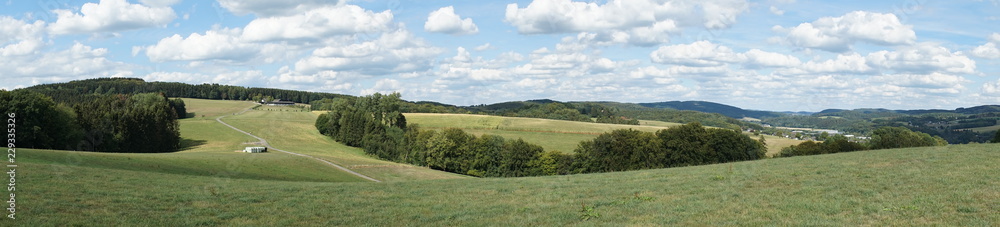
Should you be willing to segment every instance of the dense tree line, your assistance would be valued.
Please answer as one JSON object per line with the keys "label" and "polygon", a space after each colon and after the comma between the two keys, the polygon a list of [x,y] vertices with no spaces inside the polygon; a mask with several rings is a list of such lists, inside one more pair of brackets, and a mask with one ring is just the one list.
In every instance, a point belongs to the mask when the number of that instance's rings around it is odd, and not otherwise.
{"label": "dense tree line", "polygon": [[872,149],[882,149],[903,148],[912,147],[935,146],[943,146],[949,144],[942,137],[932,136],[926,133],[912,131],[904,127],[881,127],[873,131],[869,146]]}
{"label": "dense tree line", "polygon": [[885,149],[915,147],[932,146],[943,146],[949,144],[944,139],[924,133],[912,131],[904,127],[881,127],[873,131],[871,140],[866,144],[850,141],[845,137],[841,135],[837,135],[831,136],[821,143],[808,141],[782,149],[778,157],[786,157],[825,154],[858,151],[872,149]]}
{"label": "dense tree line", "polygon": [[604,105],[597,103],[576,103],[577,109],[583,114],[593,117],[597,123],[623,124],[632,125],[639,125],[638,119],[623,116],[619,108]]}
{"label": "dense tree line", "polygon": [[[499,116],[535,118],[561,120],[618,124],[639,125],[639,120],[622,116],[616,108],[590,103],[581,104],[558,102],[550,100],[534,100],[532,101],[499,103],[490,105],[479,105],[463,107],[431,102],[400,102],[400,112],[409,113],[450,113],[479,114]],[[338,99],[321,99],[310,103],[313,110],[333,110]]]}
{"label": "dense tree line", "polygon": [[15,129],[12,133],[16,135],[16,146],[30,148],[55,149],[62,149],[73,150],[84,134],[77,123],[77,117],[72,108],[63,104],[58,104],[49,97],[39,93],[22,90],[8,91],[0,90],[0,112],[6,117],[11,113],[15,114],[14,121]]}
{"label": "dense tree line", "polygon": [[1000,143],[1000,130],[998,130],[995,134],[994,138],[989,142],[993,143]]}
{"label": "dense tree line", "polygon": [[698,122],[699,124],[735,130],[750,129],[762,130],[764,128],[757,124],[744,122],[716,113],[708,113],[686,110],[658,109],[646,108],[648,109],[640,109],[622,110],[622,115],[631,118],[669,122],[686,123],[684,124]]}
{"label": "dense tree line", "polygon": [[183,101],[177,100],[170,100],[161,94],[147,93],[129,95],[87,94],[74,98],[75,103],[56,103],[52,98],[30,90],[21,89],[13,91],[0,91],[0,111],[17,113],[18,119],[18,145],[23,147],[110,152],[146,153],[175,151],[178,147],[180,138],[177,121],[178,112],[185,109]]}
{"label": "dense tree line", "polygon": [[632,130],[618,130],[603,134],[591,141],[582,141],[575,154],[567,154],[557,151],[546,151],[540,146],[528,143],[520,139],[512,140],[493,135],[474,136],[459,129],[431,130],[420,130],[418,126],[406,124],[405,118],[399,111],[401,101],[398,94],[383,95],[375,94],[355,99],[338,99],[328,103],[333,110],[318,117],[315,126],[322,133],[349,146],[362,147],[366,153],[387,160],[425,166],[439,170],[481,177],[509,177],[585,173],[685,166],[758,159],[763,158],[766,150],[762,142],[751,139],[737,131],[724,129],[707,129],[696,123],[659,131],[655,134]]}
{"label": "dense tree line", "polygon": [[691,123],[685,125],[662,130],[655,133],[645,132],[628,129],[617,130],[603,134],[592,140],[582,142],[577,150],[574,158],[579,166],[577,171],[583,173],[634,170],[710,164],[760,159],[765,157],[766,149],[763,142],[752,139],[735,130],[713,128],[707,129],[698,123]]}
{"label": "dense tree line", "polygon": [[253,88],[227,85],[211,84],[194,85],[174,82],[147,82],[138,78],[99,78],[95,79],[80,80],[63,83],[36,85],[25,89],[36,91],[50,96],[58,102],[73,102],[86,94],[127,94],[150,93],[163,93],[170,97],[194,98],[224,100],[250,100],[259,101],[266,97],[301,103],[308,103],[326,98],[330,99],[342,97],[352,97],[347,95],[266,88]]}
{"label": "dense tree line", "polygon": [[822,142],[806,141],[799,144],[788,147],[782,149],[778,157],[784,157],[801,156],[825,154],[859,151],[869,149],[863,143],[849,141],[847,137],[838,134],[838,135],[829,136]]}

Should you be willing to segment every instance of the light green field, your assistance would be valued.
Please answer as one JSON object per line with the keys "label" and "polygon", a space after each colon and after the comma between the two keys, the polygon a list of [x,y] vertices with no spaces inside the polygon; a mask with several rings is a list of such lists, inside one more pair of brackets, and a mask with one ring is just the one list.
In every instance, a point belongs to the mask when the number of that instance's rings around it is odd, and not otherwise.
{"label": "light green field", "polygon": [[[581,141],[595,139],[599,134],[619,129],[633,129],[642,131],[653,132],[682,124],[666,122],[641,120],[639,126],[633,125],[608,124],[529,118],[507,117],[482,115],[456,114],[406,113],[406,117],[408,124],[416,124],[423,128],[428,129],[460,128],[467,132],[480,136],[484,134],[498,135],[510,139],[520,138],[530,143],[540,145],[546,150],[552,150],[571,153],[576,149]],[[773,136],[765,136],[768,146],[767,155],[772,156],[780,152],[782,148],[797,144],[803,141]]]}
{"label": "light green field", "polygon": [[231,115],[246,109],[257,105],[256,103],[244,101],[231,101],[209,100],[201,99],[181,98],[185,103],[186,108],[189,115],[194,115],[194,118],[201,118],[204,116],[205,119],[214,119],[219,116],[224,115]]}
{"label": "light green field", "polygon": [[255,226],[389,226],[412,225],[437,226],[552,226],[575,225],[613,226],[762,226],[903,226],[926,225],[959,226],[995,226],[1000,224],[1000,164],[1000,144],[978,144],[922,148],[868,151],[764,160],[690,167],[597,174],[524,178],[462,179],[377,183],[332,183],[237,179],[89,166],[88,161],[80,164],[52,162],[39,155],[47,152],[24,149],[19,153],[18,196],[18,220],[0,220],[0,225],[43,226],[62,225],[137,226],[181,226],[204,225]]}
{"label": "light green field", "polygon": [[652,132],[681,124],[653,121],[640,121],[640,125],[605,124],[570,121],[530,118],[508,117],[482,115],[456,114],[407,113],[405,115],[409,124],[417,124],[420,128],[431,129],[460,128],[467,132],[480,136],[484,134],[489,134],[501,136],[510,139],[520,138],[530,143],[540,145],[546,150],[553,150],[568,153],[572,153],[581,141],[593,139],[602,133],[618,129],[632,129]]}
{"label": "light green field", "polygon": [[239,115],[225,117],[223,121],[267,140],[270,145],[280,149],[313,156],[341,165],[349,169],[382,181],[391,181],[464,178],[465,176],[434,170],[428,168],[379,160],[366,154],[360,149],[343,145],[319,133],[314,126],[319,113],[306,112],[294,107],[260,107],[260,110],[252,110]]}

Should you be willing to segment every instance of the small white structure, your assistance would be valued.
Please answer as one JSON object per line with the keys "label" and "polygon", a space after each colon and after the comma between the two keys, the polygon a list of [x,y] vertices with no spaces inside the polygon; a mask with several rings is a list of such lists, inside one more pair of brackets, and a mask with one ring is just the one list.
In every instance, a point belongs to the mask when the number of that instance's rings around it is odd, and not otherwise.
{"label": "small white structure", "polygon": [[265,147],[246,147],[243,151],[243,152],[250,153],[260,153],[267,152],[267,148]]}

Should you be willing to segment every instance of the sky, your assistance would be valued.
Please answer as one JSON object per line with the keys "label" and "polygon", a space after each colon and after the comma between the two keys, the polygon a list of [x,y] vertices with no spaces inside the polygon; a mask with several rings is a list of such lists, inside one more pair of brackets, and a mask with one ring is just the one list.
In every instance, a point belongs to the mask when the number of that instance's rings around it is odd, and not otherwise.
{"label": "sky", "polygon": [[872,1],[735,0],[487,1],[244,0],[191,1],[175,0],[111,0],[89,1],[61,0],[19,1],[8,0],[0,6],[0,90],[99,77],[128,77],[195,84],[210,83],[359,95],[398,92],[407,100],[469,105],[528,100],[647,102],[699,100],[722,103],[749,109],[781,111],[817,111],[831,108],[948,109],[1000,103],[1000,0],[958,1],[904,0]]}

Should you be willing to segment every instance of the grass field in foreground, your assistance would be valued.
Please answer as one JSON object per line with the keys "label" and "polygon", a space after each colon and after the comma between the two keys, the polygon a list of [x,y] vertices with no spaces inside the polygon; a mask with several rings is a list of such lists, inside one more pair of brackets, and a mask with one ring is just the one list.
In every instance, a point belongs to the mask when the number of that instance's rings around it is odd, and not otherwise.
{"label": "grass field in foreground", "polygon": [[680,168],[580,175],[497,179],[470,179],[376,183],[340,183],[272,181],[208,177],[50,163],[38,160],[37,151],[21,150],[18,180],[18,220],[0,220],[0,225],[16,224],[26,226],[73,225],[127,226],[144,225],[173,226],[204,225],[312,225],[335,226],[391,225],[464,226],[512,225],[521,226],[594,225],[600,226],[653,225],[741,225],[910,226],[914,225],[993,226],[1000,224],[1000,164],[1000,144],[971,145],[868,151],[764,160]]}
{"label": "grass field in foreground", "polygon": [[[426,129],[459,128],[478,136],[485,134],[497,135],[510,139],[520,138],[530,143],[540,145],[546,150],[554,150],[566,153],[572,153],[578,146],[581,141],[592,139],[603,133],[618,129],[633,129],[642,131],[653,132],[682,124],[676,123],[653,121],[640,121],[640,125],[606,124],[543,119],[461,114],[405,113],[408,124],[416,124]],[[778,154],[782,148],[801,143],[802,141],[773,136],[765,136],[768,146],[768,156]]]}

